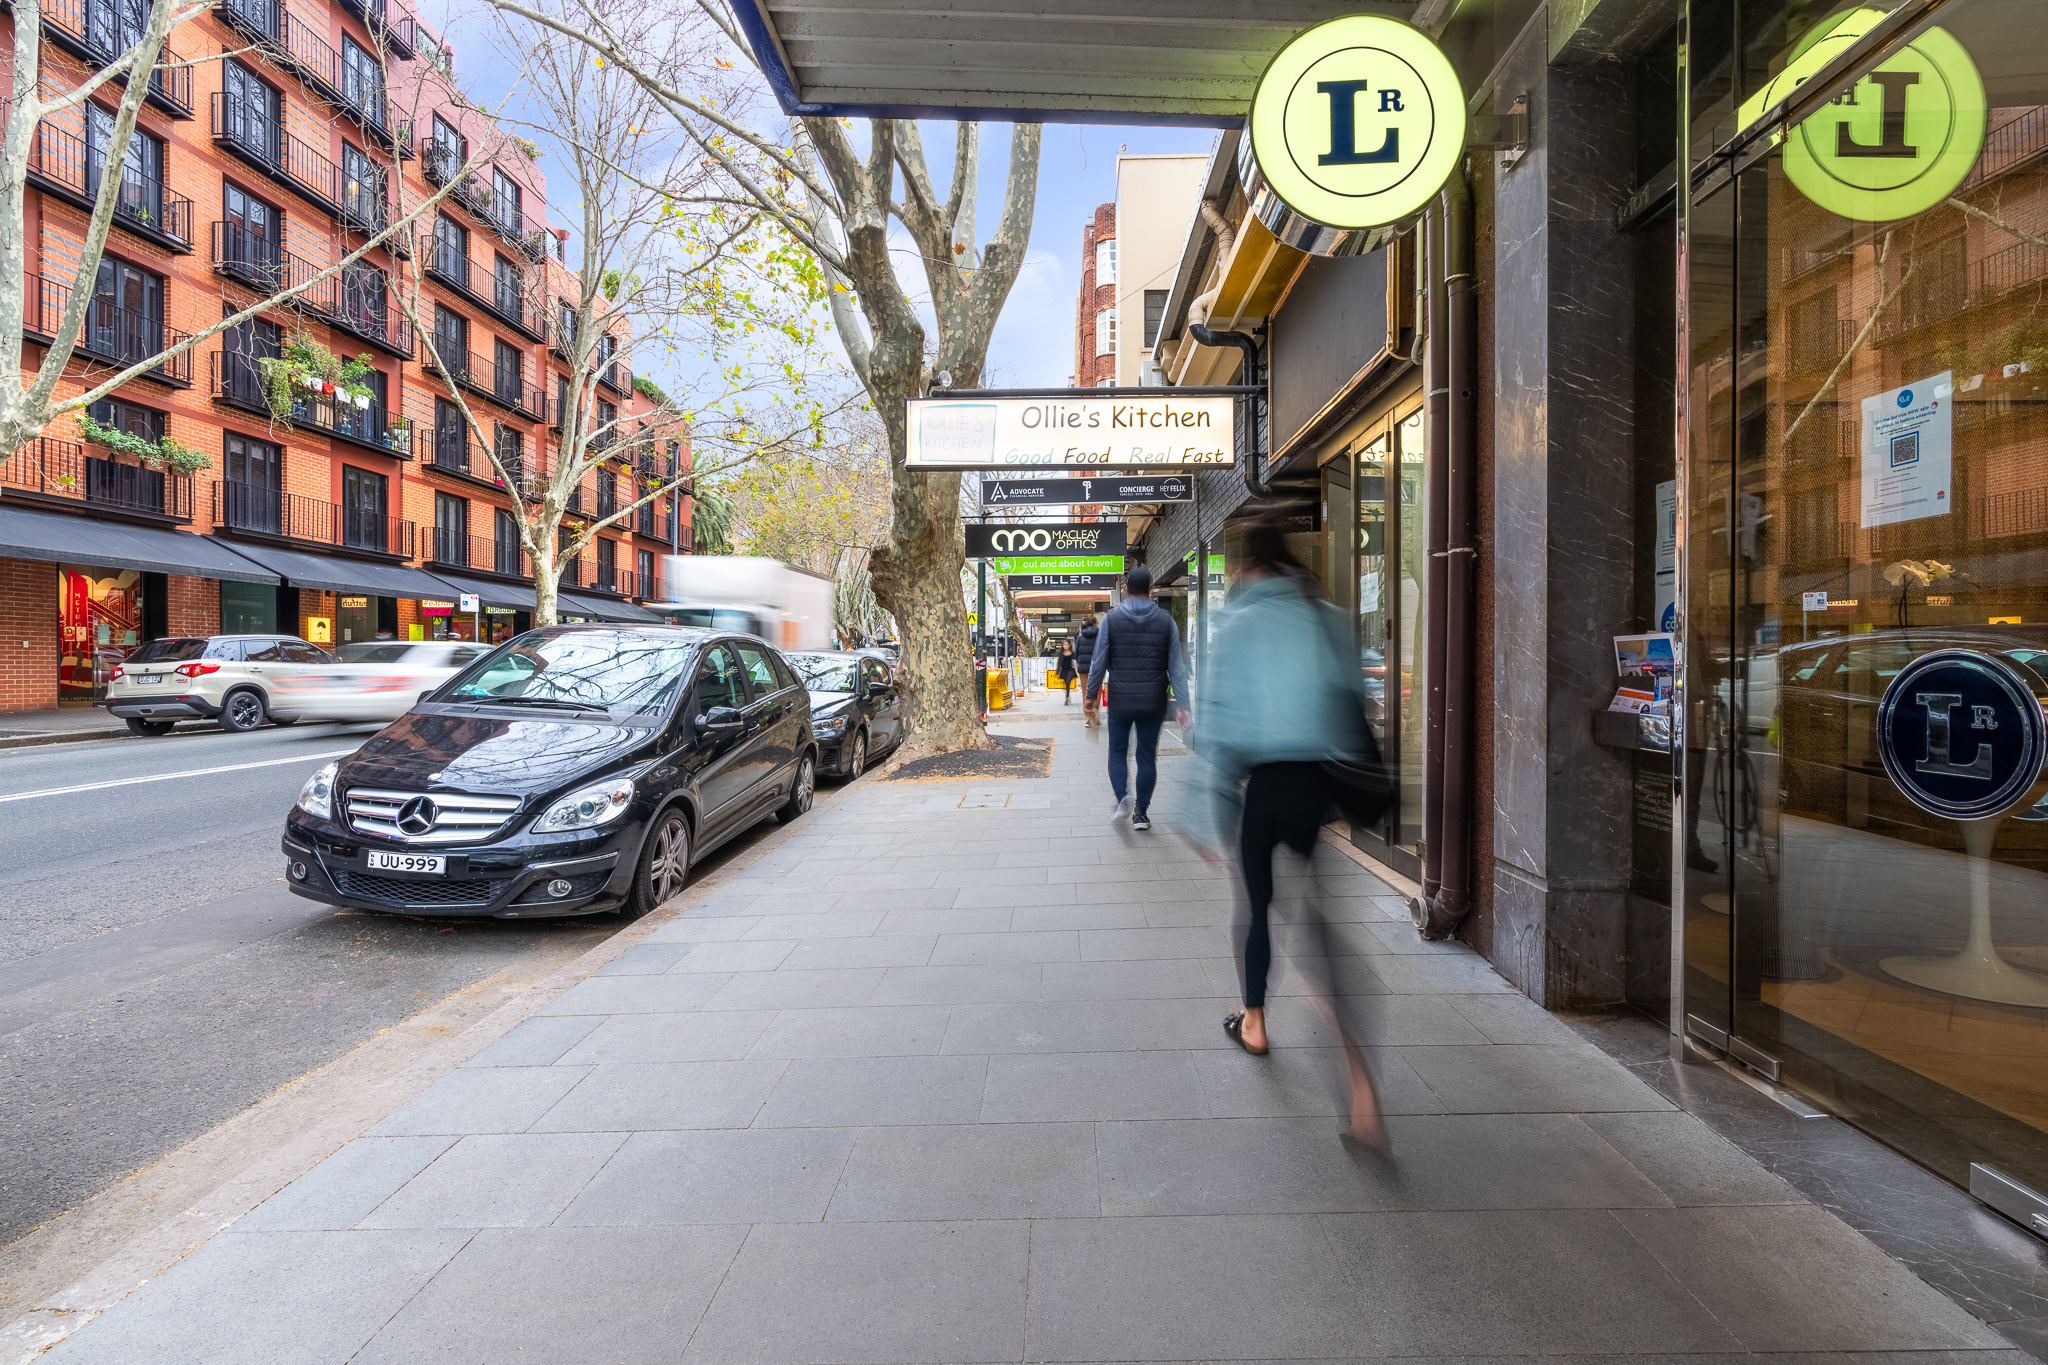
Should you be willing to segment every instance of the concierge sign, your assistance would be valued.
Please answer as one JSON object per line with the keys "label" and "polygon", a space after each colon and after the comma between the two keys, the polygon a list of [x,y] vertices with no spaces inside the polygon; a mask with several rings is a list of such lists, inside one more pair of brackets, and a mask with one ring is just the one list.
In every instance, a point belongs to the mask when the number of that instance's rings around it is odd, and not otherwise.
{"label": "concierge sign", "polygon": [[1234,462],[1234,399],[1227,395],[1176,395],[1163,388],[1153,396],[1112,395],[1101,397],[984,395],[911,399],[908,403],[908,467],[939,470],[1191,468],[1231,466]]}
{"label": "concierge sign", "polygon": [[1420,30],[1387,16],[1363,14],[1337,18],[1303,31],[1275,56],[1255,88],[1249,119],[1251,148],[1261,174],[1280,199],[1302,216],[1337,229],[1361,229],[1393,223],[1421,209],[1442,186],[1463,152],[1466,128],[1465,96],[1455,72],[1439,48]]}

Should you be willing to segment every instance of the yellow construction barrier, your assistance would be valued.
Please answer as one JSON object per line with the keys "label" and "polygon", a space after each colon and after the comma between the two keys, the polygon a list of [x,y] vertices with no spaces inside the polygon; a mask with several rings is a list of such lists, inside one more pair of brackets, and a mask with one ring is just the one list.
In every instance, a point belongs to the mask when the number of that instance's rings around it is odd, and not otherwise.
{"label": "yellow construction barrier", "polygon": [[987,707],[991,711],[997,711],[1009,708],[1012,700],[1009,674],[1006,670],[992,669],[987,673],[988,683]]}

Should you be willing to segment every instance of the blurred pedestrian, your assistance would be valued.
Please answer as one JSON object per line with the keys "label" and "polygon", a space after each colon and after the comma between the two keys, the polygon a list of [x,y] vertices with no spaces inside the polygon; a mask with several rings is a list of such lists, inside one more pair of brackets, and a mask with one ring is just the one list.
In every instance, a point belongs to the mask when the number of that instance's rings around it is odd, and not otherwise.
{"label": "blurred pedestrian", "polygon": [[[1264,1056],[1270,1045],[1264,1009],[1273,953],[1269,917],[1275,892],[1274,856],[1282,845],[1312,862],[1319,830],[1339,804],[1349,813],[1385,802],[1390,791],[1366,717],[1366,698],[1355,645],[1343,616],[1322,598],[1312,576],[1293,554],[1278,516],[1265,516],[1246,528],[1230,598],[1220,611],[1203,675],[1200,714],[1192,742],[1209,764],[1215,839],[1220,847],[1237,846],[1245,892],[1240,958],[1244,1008],[1225,1018],[1226,1033],[1250,1054]],[[1373,1078],[1343,1016],[1343,988],[1331,949],[1329,921],[1311,875],[1302,905],[1295,961],[1321,1014],[1341,1045],[1346,1064],[1350,1125],[1344,1136],[1384,1151],[1387,1139]],[[1359,784],[1370,773],[1370,790]]]}
{"label": "blurred pedestrian", "polygon": [[1063,686],[1063,706],[1071,703],[1077,670],[1072,643],[1067,641],[1060,641],[1055,673]]}
{"label": "blurred pedestrian", "polygon": [[[1097,645],[1099,630],[1096,617],[1092,611],[1085,616],[1084,623],[1077,635],[1074,651],[1077,675],[1085,681],[1091,675],[1093,654]],[[1082,701],[1085,727],[1098,725],[1097,694],[1092,688],[1084,692]]]}
{"label": "blurred pedestrian", "polygon": [[[1187,670],[1180,635],[1171,616],[1151,601],[1152,578],[1145,566],[1137,566],[1126,575],[1125,600],[1103,619],[1092,650],[1085,701],[1093,701],[1106,679],[1110,688],[1108,709],[1109,775],[1117,803],[1110,817],[1113,823],[1128,821],[1134,830],[1150,830],[1149,803],[1155,789],[1157,742],[1169,705],[1169,685],[1178,723],[1184,728],[1189,723]],[[1136,735],[1136,787],[1128,785],[1127,747]]]}

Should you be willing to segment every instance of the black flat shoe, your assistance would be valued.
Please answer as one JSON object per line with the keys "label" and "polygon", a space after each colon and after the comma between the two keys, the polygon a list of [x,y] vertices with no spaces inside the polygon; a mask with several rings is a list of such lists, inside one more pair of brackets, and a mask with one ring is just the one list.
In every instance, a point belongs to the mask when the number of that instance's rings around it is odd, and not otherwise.
{"label": "black flat shoe", "polygon": [[1253,1047],[1243,1038],[1243,1026],[1246,1015],[1242,1012],[1236,1012],[1225,1016],[1224,1027],[1227,1035],[1250,1055],[1259,1056],[1266,1056],[1269,1049],[1265,1046]]}

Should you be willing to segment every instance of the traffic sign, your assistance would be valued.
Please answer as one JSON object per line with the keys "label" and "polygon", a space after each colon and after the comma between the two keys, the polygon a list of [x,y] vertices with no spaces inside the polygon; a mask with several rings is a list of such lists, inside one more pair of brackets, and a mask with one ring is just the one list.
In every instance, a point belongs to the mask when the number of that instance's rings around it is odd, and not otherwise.
{"label": "traffic sign", "polygon": [[477,613],[481,608],[480,595],[471,594],[461,594],[460,599],[460,611],[467,613]]}
{"label": "traffic sign", "polygon": [[1193,478],[1183,474],[1161,475],[1019,480],[984,479],[981,483],[981,500],[984,507],[1076,505],[1080,504],[1169,503],[1193,501]]}

